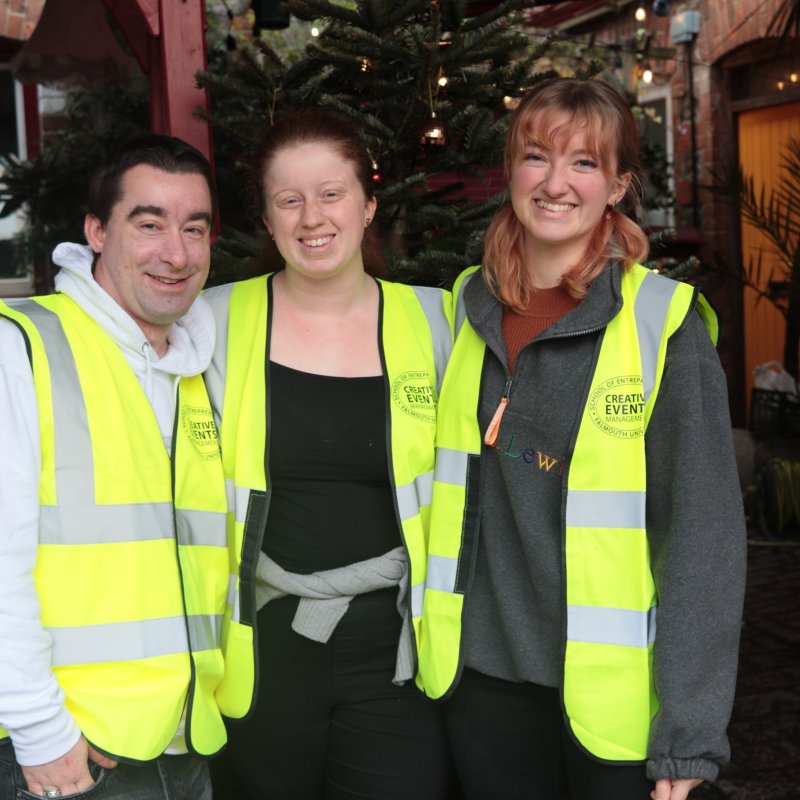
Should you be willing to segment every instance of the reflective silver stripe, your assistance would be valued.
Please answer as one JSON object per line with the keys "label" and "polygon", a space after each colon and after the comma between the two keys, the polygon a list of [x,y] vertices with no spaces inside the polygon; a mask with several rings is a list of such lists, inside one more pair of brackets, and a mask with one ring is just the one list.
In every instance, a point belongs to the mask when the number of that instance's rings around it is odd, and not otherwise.
{"label": "reflective silver stripe", "polygon": [[429,555],[428,560],[426,582],[426,589],[434,590],[452,593],[454,592],[458,562],[457,558],[452,558],[441,556]]}
{"label": "reflective silver stripe", "polygon": [[[172,503],[142,503],[84,507],[62,506],[40,506],[40,543],[53,545],[74,544],[108,544],[166,539],[173,538]],[[181,544],[221,547],[227,547],[224,514],[217,512],[182,510],[177,512],[178,539]]]}
{"label": "reflective silver stripe", "polygon": [[208,615],[194,614],[187,617],[192,652],[213,650],[221,648],[223,615]]}
{"label": "reflective silver stripe", "polygon": [[418,515],[421,507],[430,506],[432,497],[433,472],[428,472],[417,476],[413,482],[397,487],[396,492],[399,513],[401,522]]}
{"label": "reflective silver stripe", "polygon": [[77,506],[94,506],[93,455],[86,408],[73,354],[59,318],[56,314],[33,301],[24,300],[13,303],[13,307],[26,315],[35,326],[43,341],[50,364],[58,367],[50,370],[54,431],[56,496],[60,502],[67,501]]}
{"label": "reflective silver stripe", "polygon": [[228,605],[232,605],[236,602],[238,575],[236,574],[229,574],[228,587],[226,597],[226,602]]}
{"label": "reflective silver stripe", "polygon": [[454,319],[454,335],[456,339],[467,316],[463,296],[465,288],[477,272],[466,277],[460,286],[455,306]]}
{"label": "reflective silver stripe", "polygon": [[465,486],[469,453],[462,451],[437,446],[434,475],[434,481],[460,486]]}
{"label": "reflective silver stripe", "polygon": [[599,491],[570,489],[568,492],[566,510],[566,526],[571,527],[608,528],[645,528],[646,493],[633,491]]}
{"label": "reflective silver stripe", "polygon": [[227,605],[231,607],[231,617],[234,622],[239,622],[240,618],[240,609],[239,594],[237,590],[238,575],[232,573],[229,577],[228,588],[226,598]]}
{"label": "reflective silver stripe", "polygon": [[204,374],[204,378],[214,414],[216,425],[220,428],[223,409],[224,392],[227,363],[228,327],[230,300],[233,284],[226,284],[206,291],[203,296],[214,313],[216,328],[215,346],[211,363]]}
{"label": "reflective silver stripe", "polygon": [[239,592],[236,592],[232,611],[232,620],[238,623],[241,621],[241,597]]}
{"label": "reflective silver stripe", "polygon": [[220,646],[222,627],[222,615],[191,615],[187,617],[179,616],[132,622],[123,622],[75,627],[50,627],[46,629],[52,638],[52,665],[57,666],[128,661],[187,652],[188,648],[186,631],[188,626],[194,651],[214,650]]}
{"label": "reflective silver stripe", "polygon": [[[40,506],[40,544],[97,544],[142,541],[173,538],[172,503],[135,504],[96,506],[92,504],[86,507],[70,506]],[[84,479],[91,481],[91,474]]]}
{"label": "reflective silver stripe", "polygon": [[650,271],[642,280],[634,305],[634,313],[641,357],[643,382],[643,391],[645,403],[650,396],[655,384],[659,348],[670,303],[678,284]]}
{"label": "reflective silver stripe", "polygon": [[[15,302],[14,307],[29,317],[42,338],[49,362],[57,367],[50,371],[54,422],[56,495],[59,506],[42,506],[40,510],[40,542],[46,544],[86,544],[142,541],[173,538],[173,508],[171,503],[155,503],[95,505],[93,457],[86,407],[74,357],[60,320],[55,313],[30,300]],[[217,514],[193,510],[179,513],[178,518],[184,517],[182,543],[225,546],[224,524],[220,524]]]}
{"label": "reflective silver stripe", "polygon": [[647,611],[601,607],[580,606],[568,605],[567,635],[568,641],[617,645],[644,648],[655,641],[656,633],[656,609],[652,608]]}
{"label": "reflective silver stripe", "polygon": [[415,584],[411,587],[410,602],[411,613],[412,617],[421,617],[423,609],[424,593],[426,585],[424,582]]}
{"label": "reflective silver stripe", "polygon": [[250,489],[245,487],[241,487],[235,486],[235,516],[236,522],[245,525],[249,502]]}
{"label": "reflective silver stripe", "polygon": [[52,662],[54,666],[138,660],[146,658],[188,652],[186,619],[182,615],[151,620],[71,627],[52,627],[46,628],[52,639]]}
{"label": "reflective silver stripe", "polygon": [[436,368],[436,385],[437,395],[441,390],[441,386],[452,345],[450,325],[444,310],[442,291],[434,288],[413,286],[413,289],[419,303],[427,319],[431,334]]}
{"label": "reflective silver stripe", "polygon": [[227,548],[226,522],[224,513],[216,512],[180,509],[176,511],[177,535],[179,543],[185,545]]}

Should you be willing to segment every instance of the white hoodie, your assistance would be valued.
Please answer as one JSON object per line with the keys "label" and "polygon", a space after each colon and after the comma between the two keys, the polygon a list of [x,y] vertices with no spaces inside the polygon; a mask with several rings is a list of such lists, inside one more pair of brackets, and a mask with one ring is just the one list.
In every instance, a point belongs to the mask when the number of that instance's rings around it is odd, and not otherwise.
{"label": "white hoodie", "polygon": [[[50,638],[41,625],[39,603],[32,576],[38,549],[38,489],[40,470],[39,422],[33,378],[23,338],[14,324],[0,318],[0,725],[9,731],[19,764],[30,766],[46,763],[65,755],[81,735],[50,666]],[[166,447],[170,451],[178,379],[204,372],[212,356],[215,332],[212,314],[204,299],[198,298],[184,317],[173,324],[167,337],[169,348],[159,359],[135,321],[93,280],[91,249],[85,246],[65,242],[54,249],[53,262],[62,268],[55,278],[56,291],[70,296],[117,343],[152,404]]]}

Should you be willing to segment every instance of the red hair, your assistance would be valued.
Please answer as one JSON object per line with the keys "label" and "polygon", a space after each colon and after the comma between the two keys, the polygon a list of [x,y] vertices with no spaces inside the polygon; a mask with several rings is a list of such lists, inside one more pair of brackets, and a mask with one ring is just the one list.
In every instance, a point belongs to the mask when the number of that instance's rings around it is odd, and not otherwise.
{"label": "red hair", "polygon": [[[505,176],[509,181],[518,156],[529,143],[552,146],[554,142],[568,140],[579,129],[585,133],[588,147],[605,173],[620,178],[631,175],[626,194],[637,204],[640,197],[639,135],[636,121],[621,95],[608,85],[598,81],[567,78],[557,78],[540,82],[524,97],[511,116],[504,154]],[[508,202],[496,215],[484,237],[483,270],[488,286],[503,303],[517,310],[524,309],[534,288],[528,269],[523,245],[525,229]],[[610,213],[599,220],[583,259],[564,275],[561,282],[573,297],[581,298],[609,260],[620,260],[625,268],[645,259],[648,249],[648,240],[641,228],[621,212],[608,209]],[[567,124],[556,124],[566,114],[570,117]]]}
{"label": "red hair", "polygon": [[[308,143],[317,143],[329,146],[353,166],[354,172],[367,200],[375,198],[375,184],[372,178],[372,162],[359,130],[352,121],[338,114],[326,110],[308,109],[288,113],[275,121],[263,138],[256,155],[254,181],[258,207],[265,209],[264,178],[277,154],[285,149]],[[377,226],[365,229],[361,249],[365,272],[375,277],[386,274],[382,247],[377,235]],[[273,241],[266,238],[261,259],[267,270],[272,271],[283,268],[284,261]]]}

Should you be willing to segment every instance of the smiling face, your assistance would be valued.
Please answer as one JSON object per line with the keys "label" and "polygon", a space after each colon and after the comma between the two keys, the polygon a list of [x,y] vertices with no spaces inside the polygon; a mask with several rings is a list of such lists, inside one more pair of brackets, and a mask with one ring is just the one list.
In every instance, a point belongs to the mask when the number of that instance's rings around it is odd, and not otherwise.
{"label": "smiling face", "polygon": [[310,278],[319,279],[356,271],[363,272],[361,246],[365,227],[375,214],[376,199],[366,197],[352,162],[344,157],[334,146],[325,142],[305,142],[287,146],[277,151],[267,166],[263,181],[265,210],[264,222],[286,263],[287,269]]}
{"label": "smiling face", "polygon": [[[570,118],[565,114],[552,121],[551,129],[561,129],[556,135],[524,141],[511,165],[510,190],[512,207],[525,230],[525,244],[529,258],[534,263],[542,257],[564,259],[564,264],[570,267],[581,260],[608,205],[614,206],[624,195],[631,175],[618,175],[615,160],[604,169],[589,144],[585,127],[570,128]],[[536,130],[536,118],[530,129]]]}
{"label": "smiling face", "polygon": [[171,324],[186,313],[206,282],[210,261],[211,197],[206,179],[198,173],[169,173],[141,163],[123,174],[120,194],[105,227],[96,216],[88,215],[85,222],[85,235],[92,250],[99,254],[94,271],[95,280],[137,323],[160,356],[166,351],[166,335]]}

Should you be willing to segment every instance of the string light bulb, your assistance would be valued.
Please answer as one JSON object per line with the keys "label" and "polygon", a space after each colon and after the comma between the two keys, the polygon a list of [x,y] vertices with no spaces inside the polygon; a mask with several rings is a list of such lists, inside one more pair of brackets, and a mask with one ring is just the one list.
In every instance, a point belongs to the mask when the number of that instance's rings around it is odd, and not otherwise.
{"label": "string light bulb", "polygon": [[635,12],[635,17],[636,21],[640,22],[644,22],[647,16],[647,12],[645,7],[644,2],[640,2]]}

